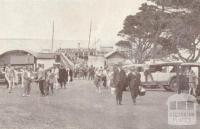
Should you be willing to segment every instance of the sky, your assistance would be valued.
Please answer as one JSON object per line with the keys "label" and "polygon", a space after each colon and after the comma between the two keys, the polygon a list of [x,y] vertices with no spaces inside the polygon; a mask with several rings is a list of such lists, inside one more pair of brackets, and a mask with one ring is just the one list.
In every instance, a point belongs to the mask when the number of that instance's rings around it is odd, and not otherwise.
{"label": "sky", "polygon": [[[122,28],[124,19],[129,15],[133,15],[138,12],[138,9],[145,0],[0,0],[0,45],[3,47],[0,47],[0,52],[5,51],[8,49],[29,49],[36,50],[47,49],[51,47],[51,39],[53,22],[54,20],[54,27],[55,31],[54,35],[55,43],[55,49],[59,47],[76,47],[79,41],[82,47],[86,47],[87,45],[89,34],[89,27],[92,22],[92,31],[91,36],[92,44],[96,38],[99,42],[97,43],[105,46],[112,45],[120,39],[117,34]],[[36,39],[38,40],[32,41],[26,40],[29,39]],[[18,41],[18,39],[27,39],[25,40]],[[42,42],[38,38],[43,40]]]}

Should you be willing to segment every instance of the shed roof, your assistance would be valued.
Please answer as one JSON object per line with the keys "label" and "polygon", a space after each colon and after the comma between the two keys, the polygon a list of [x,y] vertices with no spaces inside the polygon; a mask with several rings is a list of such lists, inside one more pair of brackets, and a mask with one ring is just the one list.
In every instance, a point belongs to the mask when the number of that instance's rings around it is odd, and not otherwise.
{"label": "shed roof", "polygon": [[55,53],[37,53],[36,58],[41,59],[55,59]]}
{"label": "shed roof", "polygon": [[37,57],[37,53],[29,50],[15,49],[17,50],[12,50],[6,51],[0,54],[0,56],[2,56],[6,54],[8,54],[14,52],[21,52],[19,51],[24,52],[25,52],[30,54],[34,56],[35,57]]}
{"label": "shed roof", "polygon": [[105,59],[106,57],[107,59],[116,54],[124,58],[126,57],[118,51],[114,50],[115,51],[112,51],[104,55]]}
{"label": "shed roof", "polygon": [[55,55],[57,54],[53,53],[48,53],[34,52],[30,50],[16,49],[14,50],[9,50],[4,52],[0,54],[0,56],[4,56],[3,55],[15,52],[24,52],[28,53],[32,55],[36,58],[41,59],[55,59]]}

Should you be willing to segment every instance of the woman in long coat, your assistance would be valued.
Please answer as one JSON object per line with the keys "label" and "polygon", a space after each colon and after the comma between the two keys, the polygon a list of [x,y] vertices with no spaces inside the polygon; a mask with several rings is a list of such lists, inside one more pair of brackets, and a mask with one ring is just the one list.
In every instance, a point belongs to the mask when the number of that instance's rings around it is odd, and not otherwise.
{"label": "woman in long coat", "polygon": [[128,75],[127,79],[128,77],[127,81],[128,79],[128,83],[130,90],[132,99],[134,104],[136,104],[136,99],[139,94],[139,81],[140,81],[138,76],[140,75],[136,75],[139,73],[135,72],[135,70],[133,69],[130,71],[128,71]]}

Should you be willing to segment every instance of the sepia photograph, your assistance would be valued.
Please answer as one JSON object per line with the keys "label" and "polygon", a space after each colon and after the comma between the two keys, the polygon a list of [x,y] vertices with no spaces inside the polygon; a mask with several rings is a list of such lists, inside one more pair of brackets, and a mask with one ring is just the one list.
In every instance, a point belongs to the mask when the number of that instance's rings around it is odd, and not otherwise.
{"label": "sepia photograph", "polygon": [[200,129],[200,0],[0,0],[0,129]]}

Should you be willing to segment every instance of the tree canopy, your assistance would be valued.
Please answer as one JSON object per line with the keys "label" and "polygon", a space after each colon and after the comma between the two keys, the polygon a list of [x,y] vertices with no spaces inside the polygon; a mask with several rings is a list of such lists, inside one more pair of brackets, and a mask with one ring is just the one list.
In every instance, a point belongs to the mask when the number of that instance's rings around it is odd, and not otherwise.
{"label": "tree canopy", "polygon": [[[147,60],[156,57],[157,52],[156,50],[157,46],[163,46],[158,48],[165,56],[173,53],[180,59],[185,62],[193,62],[197,61],[200,57],[200,18],[199,14],[200,10],[200,0],[190,0],[192,1],[186,0],[148,0],[157,4],[155,5],[149,5],[145,3],[141,5],[140,10],[137,14],[127,16],[124,21],[123,28],[118,34],[125,39],[132,43],[132,47],[136,61],[136,63],[142,63]],[[175,10],[178,8],[183,10]]]}

